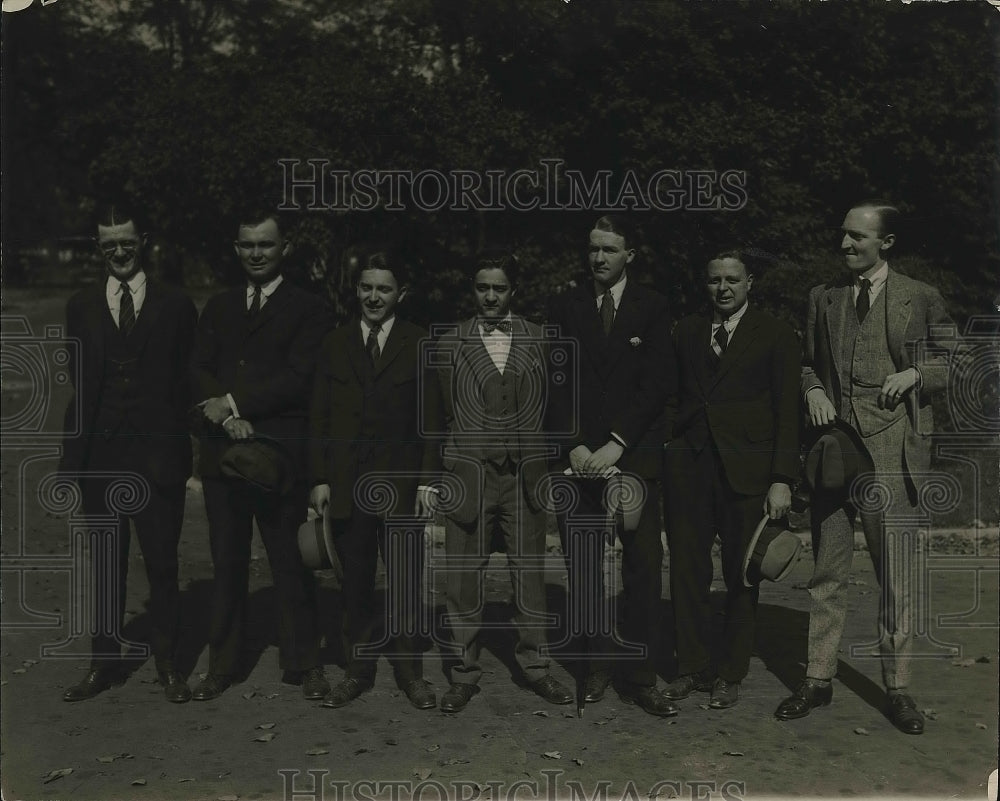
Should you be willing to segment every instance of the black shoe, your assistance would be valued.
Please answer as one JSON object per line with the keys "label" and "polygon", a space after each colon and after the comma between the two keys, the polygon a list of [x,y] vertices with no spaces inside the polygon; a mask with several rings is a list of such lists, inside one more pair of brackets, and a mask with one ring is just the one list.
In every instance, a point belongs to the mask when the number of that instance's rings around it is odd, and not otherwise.
{"label": "black shoe", "polygon": [[219,697],[232,683],[230,675],[209,673],[196,687],[192,694],[193,700],[200,701],[208,701]]}
{"label": "black shoe", "polygon": [[551,675],[547,675],[542,678],[530,684],[530,688],[539,696],[549,703],[560,705],[571,704],[574,700],[574,694],[570,691]]}
{"label": "black shoe", "polygon": [[323,669],[320,665],[306,670],[302,672],[302,691],[303,695],[306,700],[323,700],[331,688],[329,683],[325,677]]}
{"label": "black shoe", "polygon": [[653,686],[631,686],[619,690],[619,694],[622,701],[628,704],[635,704],[650,714],[662,717],[668,717],[677,715],[679,711],[678,707]]}
{"label": "black shoe", "polygon": [[828,682],[822,683],[806,678],[798,688],[794,694],[781,702],[775,713],[775,717],[781,720],[789,720],[801,718],[807,716],[813,708],[830,704],[832,700],[832,684]]}
{"label": "black shoe", "polygon": [[158,677],[161,684],[164,688],[164,693],[167,700],[173,703],[184,703],[189,701],[192,697],[191,691],[182,675],[178,671],[171,669],[158,671]]}
{"label": "black shoe", "polygon": [[731,707],[737,704],[739,697],[740,682],[730,682],[718,676],[712,686],[709,707],[713,709],[723,709]]}
{"label": "black shoe", "polygon": [[466,684],[452,684],[448,691],[443,695],[440,705],[440,709],[445,712],[458,712],[464,709],[471,697],[476,693],[477,689],[476,685]]}
{"label": "black shoe", "polygon": [[890,692],[888,698],[889,707],[888,714],[890,721],[901,731],[907,734],[918,735],[924,732],[924,721],[923,716],[917,708],[914,699],[903,692]]}
{"label": "black shoe", "polygon": [[344,679],[327,693],[322,703],[324,708],[338,708],[346,705],[373,686],[373,681],[350,677]]}
{"label": "black shoe", "polygon": [[436,705],[436,697],[434,693],[427,682],[422,679],[414,679],[405,686],[404,691],[412,706],[421,710],[434,708]]}
{"label": "black shoe", "polygon": [[671,700],[681,700],[686,698],[694,691],[706,692],[712,689],[714,678],[709,670],[696,673],[681,675],[666,685],[662,695]]}
{"label": "black shoe", "polygon": [[611,682],[611,674],[605,671],[597,671],[590,674],[587,678],[584,687],[584,702],[591,703],[597,702],[603,699],[607,688]]}
{"label": "black shoe", "polygon": [[115,669],[108,667],[91,669],[84,679],[64,692],[63,700],[69,702],[85,700],[93,697],[110,688],[121,684],[121,677]]}

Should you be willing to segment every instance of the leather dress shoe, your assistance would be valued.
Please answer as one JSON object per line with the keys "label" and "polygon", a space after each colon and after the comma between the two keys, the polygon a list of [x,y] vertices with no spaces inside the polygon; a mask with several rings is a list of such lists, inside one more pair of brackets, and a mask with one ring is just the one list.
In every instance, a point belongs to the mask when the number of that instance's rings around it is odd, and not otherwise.
{"label": "leather dress shoe", "polygon": [[200,701],[208,701],[219,697],[232,683],[230,676],[222,674],[209,673],[195,688],[192,694],[193,700]]}
{"label": "leather dress shoe", "polygon": [[440,705],[440,709],[445,712],[457,712],[464,709],[471,697],[476,693],[477,689],[476,685],[455,683],[447,690],[442,697]]}
{"label": "leather dress shoe", "polygon": [[324,708],[338,708],[346,705],[373,686],[373,681],[351,677],[347,677],[331,689],[326,695],[322,703]]}
{"label": "leather dress shoe", "polygon": [[89,699],[114,686],[121,684],[121,678],[113,668],[97,668],[89,671],[86,677],[77,684],[66,690],[63,696],[63,701],[72,702]]}
{"label": "leather dress shoe", "polygon": [[405,686],[404,691],[412,706],[421,710],[434,708],[436,705],[436,697],[434,693],[427,682],[422,679],[414,679]]}
{"label": "leather dress shoe", "polygon": [[668,717],[678,715],[679,709],[671,700],[667,698],[654,686],[634,686],[618,691],[622,701],[628,704],[633,704],[638,706],[646,712],[650,714],[662,717]]}
{"label": "leather dress shoe", "polygon": [[718,676],[713,684],[708,706],[713,709],[723,709],[731,707],[737,704],[739,697],[740,682],[730,682]]}
{"label": "leather dress shoe", "polygon": [[607,688],[611,682],[611,677],[610,673],[603,671],[598,671],[590,674],[587,678],[584,687],[584,702],[591,703],[597,702],[603,699]]}
{"label": "leather dress shoe", "polygon": [[160,684],[164,687],[164,695],[169,702],[176,703],[184,703],[189,701],[192,697],[191,691],[182,675],[177,670],[169,669],[157,672]]}
{"label": "leather dress shoe", "polygon": [[889,707],[889,719],[899,730],[907,734],[920,735],[924,730],[924,720],[912,697],[902,692],[891,692],[888,697]]}
{"label": "leather dress shoe", "polygon": [[323,700],[330,691],[330,685],[326,678],[322,667],[317,666],[302,672],[301,686],[303,695],[306,700]]}
{"label": "leather dress shoe", "polygon": [[832,684],[805,679],[792,696],[788,697],[780,703],[775,713],[775,717],[781,720],[792,720],[807,716],[813,708],[830,704],[832,700]]}
{"label": "leather dress shoe", "polygon": [[549,703],[560,705],[570,704],[574,701],[575,695],[551,675],[547,675],[542,678],[530,684],[530,688],[539,696]]}
{"label": "leather dress shoe", "polygon": [[671,700],[681,700],[687,698],[691,693],[696,691],[703,692],[711,690],[713,685],[713,677],[709,671],[701,671],[696,673],[681,675],[666,685],[662,695]]}

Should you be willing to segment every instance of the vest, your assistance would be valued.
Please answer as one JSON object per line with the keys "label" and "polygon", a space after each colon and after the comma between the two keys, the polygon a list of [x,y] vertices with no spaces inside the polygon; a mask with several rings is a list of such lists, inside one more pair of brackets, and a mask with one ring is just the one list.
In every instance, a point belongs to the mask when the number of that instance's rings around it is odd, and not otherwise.
{"label": "vest", "polygon": [[494,366],[484,343],[481,345],[485,354],[484,367],[481,374],[481,397],[483,404],[483,428],[489,439],[489,443],[484,443],[483,454],[486,459],[501,466],[507,458],[516,465],[520,461],[521,455],[520,443],[518,434],[523,423],[521,419],[517,391],[517,375],[511,368],[513,359],[509,357],[507,366],[503,374]]}
{"label": "vest", "polygon": [[104,362],[104,376],[100,402],[95,423],[96,429],[107,435],[140,433],[144,428],[137,411],[142,390],[139,372],[139,353],[135,347],[136,337],[127,338],[122,335],[108,310],[104,316],[104,335],[105,339]]}
{"label": "vest", "polygon": [[841,350],[839,362],[841,370],[850,369],[850,375],[839,375],[842,390],[840,416],[846,420],[854,420],[863,436],[872,436],[896,422],[906,414],[905,404],[900,403],[892,410],[878,408],[878,395],[886,376],[897,371],[888,348],[886,332],[886,292],[884,287],[863,322],[859,324],[855,314],[847,314],[848,328],[840,344]]}

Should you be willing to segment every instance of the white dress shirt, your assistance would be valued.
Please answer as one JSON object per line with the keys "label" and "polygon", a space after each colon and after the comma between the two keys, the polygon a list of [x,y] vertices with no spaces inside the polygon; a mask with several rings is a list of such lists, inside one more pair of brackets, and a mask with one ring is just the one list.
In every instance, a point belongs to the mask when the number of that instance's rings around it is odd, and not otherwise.
{"label": "white dress shirt", "polygon": [[[106,284],[106,296],[107,304],[116,326],[120,325],[119,321],[122,289],[122,280],[109,275]],[[135,316],[137,320],[145,298],[146,290],[146,274],[140,269],[127,283],[131,291]]]}
{"label": "white dress shirt", "polygon": [[[491,332],[487,333],[481,320],[478,327],[481,338],[494,364],[502,375],[503,374],[508,360],[511,346],[512,333],[500,330],[500,328],[494,328]],[[512,321],[509,311],[501,320]]]}

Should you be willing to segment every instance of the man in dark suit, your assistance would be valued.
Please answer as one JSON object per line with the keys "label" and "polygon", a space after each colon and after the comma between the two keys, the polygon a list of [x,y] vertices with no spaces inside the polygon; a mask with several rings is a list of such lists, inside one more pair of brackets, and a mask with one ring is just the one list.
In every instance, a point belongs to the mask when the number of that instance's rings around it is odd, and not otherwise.
{"label": "man in dark suit", "polygon": [[907,571],[911,556],[885,535],[884,515],[914,516],[921,487],[929,476],[932,422],[931,394],[947,385],[948,365],[942,347],[916,347],[921,340],[933,342],[935,331],[956,330],[936,289],[891,270],[886,260],[899,232],[900,211],[883,201],[867,201],[854,206],[844,218],[841,248],[849,273],[841,280],[814,287],[810,294],[801,387],[811,425],[827,427],[838,417],[857,429],[874,463],[877,483],[885,490],[890,505],[881,511],[858,509],[856,504],[820,491],[813,494],[811,514],[815,567],[810,586],[811,600],[807,674],[801,686],[775,710],[779,719],[803,718],[814,707],[829,704],[846,613],[844,600],[853,553],[853,523],[859,515],[881,589],[878,622],[880,654],[891,722],[906,734],[922,734],[924,719],[906,690],[910,679],[915,585]]}
{"label": "man in dark suit", "polygon": [[[748,545],[763,514],[775,520],[785,517],[791,505],[791,486],[798,469],[798,386],[800,347],[790,326],[747,304],[753,278],[746,265],[746,257],[738,251],[726,251],[707,263],[705,278],[713,309],[710,316],[692,315],[678,322],[674,335],[679,387],[673,436],[666,449],[665,468],[671,595],[674,615],[679,676],[664,690],[669,699],[683,699],[695,690],[711,690],[709,707],[726,708],[736,705],[752,652],[759,586],[745,587],[742,567]],[[722,569],[727,590],[723,649],[716,671],[711,669],[711,586],[713,574],[712,547],[717,533],[722,543]]]}
{"label": "man in dark suit", "polygon": [[[422,657],[416,640],[422,604],[423,522],[390,526],[395,517],[431,517],[438,496],[427,488],[436,476],[440,461],[436,442],[420,435],[423,430],[440,428],[440,407],[433,383],[424,382],[420,346],[428,332],[396,315],[397,305],[406,296],[408,282],[399,256],[385,247],[365,253],[358,281],[359,318],[327,335],[320,352],[310,405],[309,454],[312,507],[330,517],[335,545],[343,568],[344,642],[347,664],[346,677],[327,694],[323,707],[342,707],[373,685],[377,662],[375,584],[378,555],[381,551],[391,586],[387,589],[386,632],[398,632],[392,639],[397,679],[414,708],[434,708],[437,698],[423,678]],[[379,485],[390,488],[381,509],[368,501],[380,494]]]}
{"label": "man in dark suit", "polygon": [[[561,336],[576,340],[579,349],[578,372],[571,381],[553,385],[550,427],[557,432],[578,428],[574,436],[562,439],[560,468],[569,467],[581,480],[581,498],[575,511],[556,514],[568,563],[571,600],[578,608],[583,599],[601,613],[598,629],[584,636],[582,644],[590,653],[585,675],[584,698],[589,702],[600,701],[612,679],[611,664],[618,661],[621,698],[657,716],[676,715],[677,708],[656,689],[655,650],[660,622],[662,544],[659,483],[664,437],[664,410],[669,396],[675,391],[675,372],[670,337],[671,320],[666,297],[637,283],[627,270],[636,255],[634,238],[618,218],[601,217],[589,234],[589,281],[553,298],[548,321],[559,326]],[[624,595],[624,618],[621,633],[631,654],[615,648],[600,571],[587,578],[576,574],[582,564],[601,565],[603,539],[569,536],[574,519],[605,517],[600,479],[613,472],[612,467],[641,479],[646,497],[635,531],[615,523],[623,547],[622,580]],[[573,553],[574,548],[588,548],[589,555]]]}
{"label": "man in dark suit", "polygon": [[[199,401],[206,434],[201,439],[200,464],[215,576],[209,638],[210,654],[209,673],[193,693],[196,700],[213,700],[229,687],[237,673],[246,614],[252,522],[255,518],[268,556],[278,601],[280,664],[289,682],[301,682],[306,699],[322,699],[330,689],[320,667],[313,578],[303,565],[297,546],[297,529],[306,516],[308,497],[305,472],[305,444],[309,394],[319,346],[329,327],[324,303],[282,277],[282,264],[291,246],[281,229],[276,213],[265,210],[242,215],[235,247],[248,283],[210,298],[199,320],[192,362],[195,396]],[[291,489],[270,490],[220,472],[220,461],[231,443],[252,441],[263,436],[282,450]]]}
{"label": "man in dark suit", "polygon": [[545,511],[538,497],[538,486],[548,469],[544,427],[547,350],[538,327],[509,310],[518,280],[516,257],[505,249],[481,252],[473,262],[473,288],[478,314],[441,336],[434,359],[438,371],[447,430],[443,462],[444,471],[459,487],[457,502],[445,509],[446,556],[464,567],[447,571],[446,600],[454,641],[461,651],[458,664],[451,669],[451,687],[442,698],[441,709],[450,713],[462,710],[476,691],[483,672],[479,660],[483,607],[483,575],[494,549],[505,550],[514,594],[517,641],[514,656],[531,689],[551,704],[569,704],[573,694],[550,674],[550,660],[545,651]]}
{"label": "man in dark suit", "polygon": [[[105,260],[107,280],[74,295],[66,305],[67,337],[80,343],[79,381],[68,409],[66,430],[82,432],[65,440],[61,470],[78,478],[84,514],[90,519],[114,515],[105,494],[116,478],[135,482],[148,491],[148,502],[131,517],[142,552],[150,586],[151,648],[167,700],[179,703],[190,699],[190,691],[174,663],[178,629],[178,543],[183,520],[186,481],[191,473],[191,445],[185,415],[190,401],[188,364],[197,316],[193,302],[179,290],[147,280],[142,259],[146,237],[134,213],[114,205],[99,217],[97,244]],[[112,541],[92,542],[96,620],[90,673],[63,696],[67,702],[90,698],[117,682],[129,549],[129,516],[120,514],[110,533]]]}

